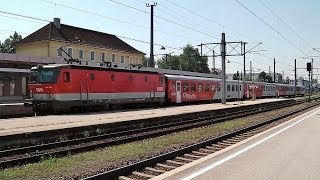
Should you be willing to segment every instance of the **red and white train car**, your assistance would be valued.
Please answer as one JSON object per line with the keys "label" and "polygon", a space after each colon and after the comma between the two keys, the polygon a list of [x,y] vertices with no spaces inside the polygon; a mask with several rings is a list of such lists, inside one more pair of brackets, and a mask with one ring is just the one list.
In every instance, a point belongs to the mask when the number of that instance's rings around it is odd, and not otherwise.
{"label": "red and white train car", "polygon": [[187,76],[177,75],[171,75],[165,74],[166,82],[167,86],[166,93],[166,98],[169,103],[182,103],[198,101],[212,101],[214,98],[216,92],[214,88],[218,87],[219,82],[212,78],[198,77]]}
{"label": "red and white train car", "polygon": [[163,103],[164,101],[166,85],[164,76],[158,73],[118,69],[113,69],[102,67],[93,67],[77,65],[63,64],[55,64],[51,65],[39,66],[31,69],[29,88],[33,101],[33,105],[36,111],[52,111],[56,112],[68,110],[72,108],[94,106],[103,106],[117,104],[142,103]]}

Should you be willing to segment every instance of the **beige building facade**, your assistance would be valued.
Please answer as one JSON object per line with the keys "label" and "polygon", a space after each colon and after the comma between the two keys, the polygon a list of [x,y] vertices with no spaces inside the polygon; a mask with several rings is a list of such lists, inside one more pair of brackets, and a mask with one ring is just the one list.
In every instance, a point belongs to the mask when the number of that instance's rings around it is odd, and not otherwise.
{"label": "beige building facade", "polygon": [[[123,66],[127,66],[131,64],[142,64],[143,60],[144,54],[126,43],[114,35],[76,27],[60,24],[60,19],[55,18],[54,22],[52,22],[18,42],[16,48],[16,53],[20,55],[25,55],[54,58],[58,57],[71,58],[65,53],[68,53],[72,58],[90,62],[110,62],[117,65]],[[59,50],[61,47],[64,51]]]}

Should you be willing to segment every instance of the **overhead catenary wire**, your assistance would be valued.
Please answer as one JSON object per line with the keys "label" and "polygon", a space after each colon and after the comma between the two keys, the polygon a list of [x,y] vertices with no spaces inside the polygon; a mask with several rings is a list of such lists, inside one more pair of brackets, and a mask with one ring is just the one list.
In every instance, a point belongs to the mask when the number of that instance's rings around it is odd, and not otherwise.
{"label": "overhead catenary wire", "polygon": [[182,6],[182,5],[176,3],[168,0],[163,0],[165,1],[180,8],[193,14],[199,17],[204,19],[209,22],[213,23],[223,28],[223,29],[227,29],[240,35],[247,38],[251,39],[255,41],[259,42],[261,42],[256,40],[256,39],[242,33],[236,30],[234,30],[234,29],[220,23],[214,20],[204,16],[194,11]]}
{"label": "overhead catenary wire", "polygon": [[[158,17],[157,18],[171,23],[185,28],[199,33],[215,39],[219,39],[220,41],[220,38],[218,38],[209,34],[196,29],[182,24],[180,23],[178,23],[169,19],[161,17],[162,16],[154,15],[154,17]],[[135,10],[143,13],[150,14],[150,13],[134,7],[117,1],[113,0],[107,0],[113,2],[122,6]]]}
{"label": "overhead catenary wire", "polygon": [[306,44],[310,47],[312,48],[311,44],[307,41],[300,35],[287,23],[278,15],[270,8],[261,0],[258,0],[262,5],[263,6],[275,16],[285,25],[300,39]]}
{"label": "overhead catenary wire", "polygon": [[253,15],[261,21],[268,27],[275,32],[285,40],[289,43],[295,48],[299,51],[304,55],[307,56],[307,54],[293,43],[286,37],[281,33],[278,31],[272,26],[263,19],[260,17],[246,6],[242,3],[238,1],[240,0],[235,0],[237,3]]}
{"label": "overhead catenary wire", "polygon": [[[141,25],[137,24],[127,21],[115,18],[110,17],[105,15],[91,12],[87,10],[77,8],[63,4],[59,3],[57,3],[47,0],[41,0],[41,1],[52,4],[56,6],[60,6],[61,7],[71,9],[80,12],[85,13],[99,17],[106,18],[106,19],[122,23],[131,25],[144,29],[148,30],[151,28]],[[153,30],[160,33],[173,36],[190,40],[191,38],[177,34],[172,33],[158,30],[156,29]]]}
{"label": "overhead catenary wire", "polygon": [[[36,20],[42,21],[51,22],[51,21],[43,19],[38,18],[36,17],[28,16],[20,14],[13,13],[9,12],[0,11],[0,13],[9,14],[13,16],[23,17]],[[115,36],[126,39],[131,40],[138,42],[149,44],[150,44],[150,42],[143,40],[133,38],[120,35],[114,34]],[[175,47],[167,45],[156,43],[153,44],[161,47],[163,47],[161,46],[172,49],[180,50],[183,48],[181,47]]]}

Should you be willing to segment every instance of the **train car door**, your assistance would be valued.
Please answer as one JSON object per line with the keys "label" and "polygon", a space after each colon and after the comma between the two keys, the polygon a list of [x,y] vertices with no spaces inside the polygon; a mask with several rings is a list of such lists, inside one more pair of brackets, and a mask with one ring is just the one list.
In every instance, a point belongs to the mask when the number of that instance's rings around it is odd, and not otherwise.
{"label": "train car door", "polygon": [[88,100],[89,96],[88,91],[88,77],[87,79],[88,74],[86,72],[85,76],[83,73],[80,79],[80,100]]}
{"label": "train car door", "polygon": [[176,103],[181,103],[181,81],[176,81]]}

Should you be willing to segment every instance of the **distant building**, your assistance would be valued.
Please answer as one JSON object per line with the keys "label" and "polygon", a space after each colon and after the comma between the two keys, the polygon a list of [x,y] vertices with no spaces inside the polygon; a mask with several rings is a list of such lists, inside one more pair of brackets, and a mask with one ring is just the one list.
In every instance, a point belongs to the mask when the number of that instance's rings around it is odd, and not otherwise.
{"label": "distant building", "polygon": [[51,22],[23,39],[16,44],[16,52],[18,55],[22,55],[57,58],[58,57],[69,58],[64,52],[56,50],[62,47],[64,51],[74,58],[91,62],[111,62],[120,66],[126,66],[130,64],[142,64],[144,54],[126,43],[114,35],[67,25],[61,24],[59,18],[54,18],[54,22]]}

